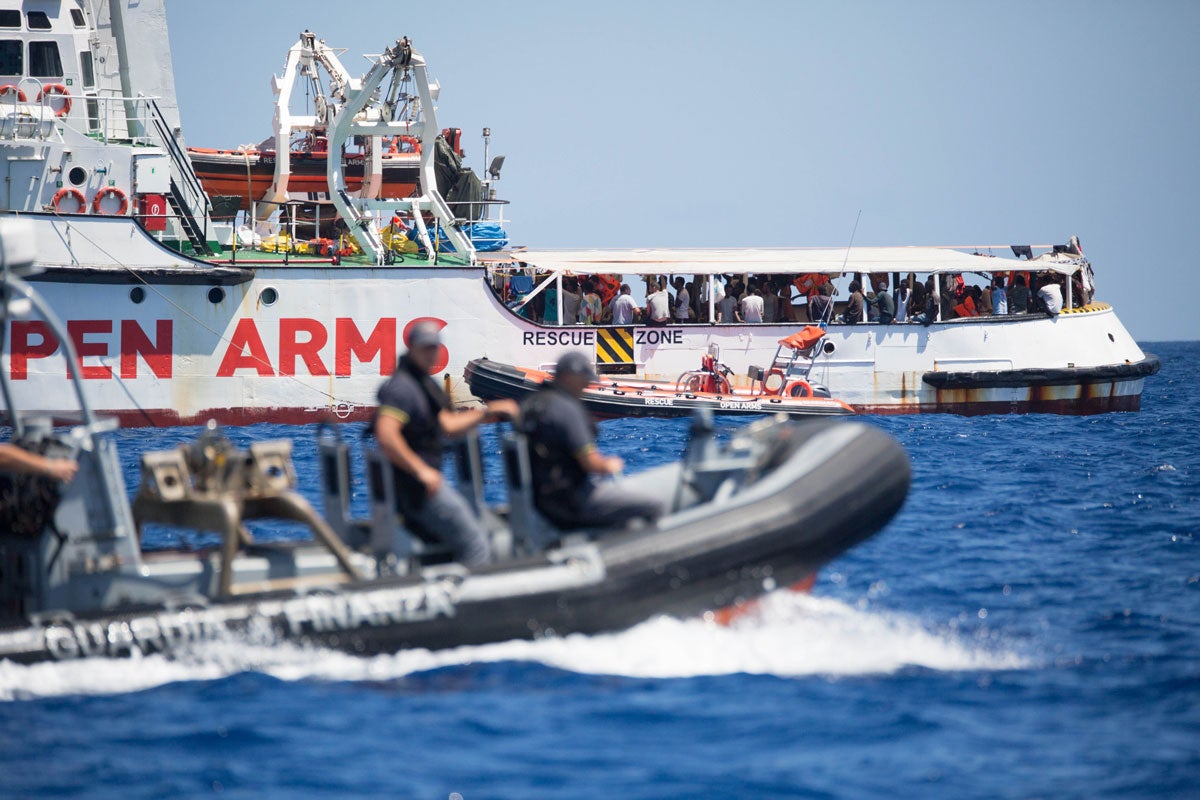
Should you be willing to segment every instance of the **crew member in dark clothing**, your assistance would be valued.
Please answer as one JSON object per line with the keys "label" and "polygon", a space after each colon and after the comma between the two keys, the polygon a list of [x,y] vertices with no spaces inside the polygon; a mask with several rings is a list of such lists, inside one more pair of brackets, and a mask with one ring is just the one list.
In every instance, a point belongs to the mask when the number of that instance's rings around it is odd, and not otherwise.
{"label": "crew member in dark clothing", "polygon": [[831,283],[827,282],[818,287],[817,293],[808,299],[808,313],[810,321],[817,324],[827,323],[832,315],[831,307],[833,302],[831,298],[833,287]]}
{"label": "crew member in dark clothing", "polygon": [[511,400],[494,401],[485,408],[454,412],[446,395],[429,374],[437,358],[440,338],[437,328],[429,322],[414,326],[409,338],[409,350],[399,361],[396,371],[378,392],[379,407],[372,425],[372,431],[380,447],[394,466],[397,503],[407,525],[424,538],[442,542],[450,548],[456,561],[468,566],[484,564],[490,560],[490,547],[487,532],[463,496],[444,482],[442,471],[443,438],[463,434],[481,423],[516,416],[519,407]]}
{"label": "crew member in dark clothing", "polygon": [[563,529],[620,527],[635,519],[653,522],[663,513],[663,504],[658,498],[638,493],[627,485],[597,480],[593,477],[619,473],[625,464],[619,457],[602,455],[595,447],[595,422],[579,400],[585,387],[597,378],[589,360],[582,352],[568,352],[558,360],[554,379],[521,404],[521,426],[528,437],[536,507],[554,524]]}
{"label": "crew member in dark clothing", "polygon": [[856,280],[850,282],[849,289],[850,295],[847,304],[843,313],[843,322],[846,324],[856,324],[863,321],[864,299],[861,289],[861,283]]}

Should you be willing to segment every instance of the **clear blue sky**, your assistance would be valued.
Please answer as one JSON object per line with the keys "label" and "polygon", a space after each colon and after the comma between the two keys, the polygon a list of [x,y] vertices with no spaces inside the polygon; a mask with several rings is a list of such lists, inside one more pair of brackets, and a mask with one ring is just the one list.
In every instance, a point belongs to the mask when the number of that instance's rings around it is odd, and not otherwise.
{"label": "clear blue sky", "polygon": [[348,53],[343,59],[355,74],[368,66],[357,54],[378,51],[403,34],[411,37],[442,86],[438,120],[463,129],[469,164],[481,168],[483,125],[493,128],[492,153],[507,155],[500,194],[509,200],[514,242],[539,247],[607,246],[846,245],[859,210],[863,211],[855,243],[936,245],[1063,242],[1077,234],[1096,270],[1100,298],[1112,301],[1139,340],[1200,339],[1200,270],[1190,238],[1200,220],[1200,3],[1178,2],[682,2],[525,3],[273,2],[167,0],[178,91],[188,144],[219,147],[259,141],[271,133],[270,76],[305,26]]}

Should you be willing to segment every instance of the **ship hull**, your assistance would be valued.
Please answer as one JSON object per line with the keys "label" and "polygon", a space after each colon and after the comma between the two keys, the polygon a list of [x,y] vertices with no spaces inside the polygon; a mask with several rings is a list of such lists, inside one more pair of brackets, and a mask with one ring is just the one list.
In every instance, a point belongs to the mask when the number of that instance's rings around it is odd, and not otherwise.
{"label": "ship hull", "polygon": [[[49,269],[38,285],[72,330],[93,407],[129,426],[191,424],[213,419],[229,424],[368,419],[374,410],[376,391],[403,351],[406,331],[420,319],[443,326],[444,349],[436,369],[459,403],[472,400],[462,373],[475,357],[547,370],[565,350],[596,351],[600,329],[593,326],[543,326],[517,316],[489,289],[485,268],[444,262],[438,265],[370,267],[308,263],[213,266],[172,254],[126,219],[37,217],[40,246]],[[1145,377],[1157,371],[1157,359],[1142,352],[1109,305],[1097,304],[1055,317],[1033,315],[957,320],[929,325],[831,325],[810,377],[862,413],[1094,413],[1138,410]],[[714,344],[743,386],[748,367],[770,365],[780,339],[794,332],[796,324],[722,325],[688,324],[660,328],[631,326],[632,355],[639,377],[672,382]],[[3,361],[19,405],[49,407],[68,418],[76,409],[47,402],[47,398],[72,397],[60,349],[43,335],[36,320],[15,320],[7,331]],[[1016,376],[1013,380],[939,381],[937,375]]]}

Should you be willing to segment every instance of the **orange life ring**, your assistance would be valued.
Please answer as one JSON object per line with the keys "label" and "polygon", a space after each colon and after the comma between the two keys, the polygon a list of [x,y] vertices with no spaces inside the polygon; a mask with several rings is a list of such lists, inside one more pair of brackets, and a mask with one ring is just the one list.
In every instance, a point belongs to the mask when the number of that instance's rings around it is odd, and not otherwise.
{"label": "orange life ring", "polygon": [[[782,395],[784,389],[787,382],[782,369],[773,366],[764,377],[762,384],[764,393],[773,395],[777,394]],[[780,380],[779,386],[773,389],[768,387],[767,384],[773,376],[778,376]]]}
{"label": "orange life ring", "polygon": [[83,214],[87,213],[87,203],[85,195],[78,189],[70,187],[66,187],[61,189],[53,196],[51,205],[56,213],[60,213],[59,204],[64,198],[69,197],[75,199],[78,205],[78,210],[70,213],[76,213]]}
{"label": "orange life ring", "polygon": [[119,188],[110,186],[100,189],[95,195],[92,206],[93,212],[100,215],[106,215],[101,206],[102,201],[109,195],[114,195],[120,199],[120,206],[115,216],[123,216],[127,214],[129,207],[129,200],[127,195]]}
{"label": "orange life ring", "polygon": [[26,102],[27,98],[22,89],[15,85],[11,84],[0,86],[0,98],[3,98],[12,93],[15,93],[19,102]]}
{"label": "orange life ring", "polygon": [[37,102],[42,102],[44,97],[52,94],[60,97],[64,100],[63,105],[59,110],[55,111],[55,116],[60,117],[64,116],[70,112],[72,105],[72,101],[70,93],[65,85],[56,83],[46,85],[40,90],[37,98]]}
{"label": "orange life ring", "polygon": [[788,383],[786,390],[786,394],[791,397],[800,398],[806,398],[813,397],[814,395],[811,385],[806,381],[802,379],[797,379]]}
{"label": "orange life ring", "polygon": [[[397,154],[405,152],[421,153],[421,145],[420,140],[415,137],[406,135],[399,135],[391,139],[388,154]],[[402,145],[407,143],[411,149],[408,151],[403,150]]]}

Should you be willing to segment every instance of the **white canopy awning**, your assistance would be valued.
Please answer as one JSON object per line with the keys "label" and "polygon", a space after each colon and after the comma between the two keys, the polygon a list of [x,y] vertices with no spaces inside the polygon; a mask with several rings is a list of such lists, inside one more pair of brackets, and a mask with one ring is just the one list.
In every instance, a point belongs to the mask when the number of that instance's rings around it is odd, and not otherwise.
{"label": "white canopy awning", "polygon": [[617,273],[622,274],[669,273],[673,274],[774,273],[815,273],[838,274],[845,272],[883,273],[888,272],[947,273],[1022,270],[1053,271],[1070,275],[1080,267],[1081,259],[1047,253],[1032,261],[971,254],[948,248],[926,247],[855,247],[848,248],[745,248],[590,250],[532,250],[511,252],[510,258],[546,270],[579,274]]}

